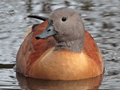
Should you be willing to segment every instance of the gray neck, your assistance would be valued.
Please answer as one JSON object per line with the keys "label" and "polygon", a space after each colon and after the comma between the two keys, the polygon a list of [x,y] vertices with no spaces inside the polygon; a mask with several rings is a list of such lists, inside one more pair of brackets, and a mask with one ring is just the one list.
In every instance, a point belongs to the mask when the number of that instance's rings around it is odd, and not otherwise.
{"label": "gray neck", "polygon": [[56,51],[66,48],[64,49],[69,49],[67,50],[78,53],[81,53],[84,43],[84,39],[82,40],[78,39],[80,40],[76,40],[63,42],[57,43],[59,42],[56,43],[54,51]]}

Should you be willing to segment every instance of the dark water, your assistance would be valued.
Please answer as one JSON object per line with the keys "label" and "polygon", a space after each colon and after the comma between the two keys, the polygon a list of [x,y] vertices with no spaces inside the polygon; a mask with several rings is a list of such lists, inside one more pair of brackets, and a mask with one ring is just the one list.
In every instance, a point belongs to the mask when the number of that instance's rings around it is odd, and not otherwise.
{"label": "dark water", "polygon": [[[67,1],[61,0],[0,0],[0,90],[4,89],[15,90],[23,88],[24,89],[37,89],[44,90],[48,89],[53,90],[78,90],[95,89],[99,87],[99,89],[109,89],[113,90],[116,89],[120,89],[120,0],[69,0],[69,2]],[[102,82],[102,77],[95,78],[86,80],[69,82],[65,81],[64,82],[60,81],[51,81],[37,80],[29,78],[24,77],[20,75],[16,76],[16,72],[14,72],[13,67],[15,64],[16,54],[22,41],[23,41],[25,33],[29,27],[30,27],[34,24],[40,23],[41,21],[34,19],[30,19],[26,16],[31,14],[34,15],[48,16],[51,11],[58,8],[62,7],[66,7],[65,6],[75,9],[80,13],[82,18],[85,25],[86,30],[89,31],[94,38],[101,50],[103,55],[105,66],[105,73]]]}

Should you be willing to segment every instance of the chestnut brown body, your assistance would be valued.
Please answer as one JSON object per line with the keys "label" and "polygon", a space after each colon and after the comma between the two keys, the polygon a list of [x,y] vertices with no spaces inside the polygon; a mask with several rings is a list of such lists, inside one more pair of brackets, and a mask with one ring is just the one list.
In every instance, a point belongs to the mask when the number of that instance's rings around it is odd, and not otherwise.
{"label": "chestnut brown body", "polygon": [[[72,11],[68,9],[68,13],[64,15],[68,15],[68,20],[73,20],[75,24],[73,26],[67,21],[65,22],[59,21],[59,17],[62,17],[62,14],[58,12],[65,12],[67,9],[62,8],[62,9],[56,11],[52,13],[50,19],[38,25],[31,29],[29,29],[25,36],[25,38],[18,52],[16,62],[17,70],[21,73],[28,76],[29,77],[44,79],[57,80],[76,80],[90,78],[95,77],[102,74],[103,72],[103,60],[101,52],[99,48],[90,34],[85,30],[84,31],[84,26],[82,22],[77,13],[73,9],[73,13]],[[51,28],[57,30],[58,34],[56,34],[52,37],[51,35],[48,39],[39,39],[40,36],[46,28],[47,27],[48,28],[47,24],[48,26],[53,25],[51,26],[55,28]],[[75,30],[70,30],[67,28],[72,28]],[[38,40],[34,39],[37,36]],[[67,23],[71,25],[66,26]],[[53,18],[52,24],[50,23]],[[78,20],[75,20],[77,16]],[[80,24],[77,26],[76,24]],[[66,29],[66,31],[64,30],[62,29]],[[50,29],[49,31],[46,33],[49,33]],[[40,34],[39,36],[38,36],[36,35]],[[54,17],[57,19],[54,19]],[[61,24],[55,24],[59,23]],[[42,37],[44,37],[43,34]],[[81,28],[76,28],[79,27]]]}
{"label": "chestnut brown body", "polygon": [[88,78],[95,77],[103,73],[103,61],[101,53],[98,46],[96,44],[94,40],[91,36],[86,30],[85,33],[85,40],[84,47],[81,53],[80,54],[72,52],[69,52],[63,49],[64,50],[57,51],[53,51],[54,47],[56,42],[53,37],[43,40],[44,39],[38,40],[37,39],[36,41],[35,36],[41,33],[45,29],[47,25],[47,21],[46,21],[41,24],[35,27],[26,37],[24,41],[20,47],[19,51],[17,55],[17,59],[16,63],[18,71],[21,73],[30,77],[45,79],[60,80],[72,80],[83,79]]}

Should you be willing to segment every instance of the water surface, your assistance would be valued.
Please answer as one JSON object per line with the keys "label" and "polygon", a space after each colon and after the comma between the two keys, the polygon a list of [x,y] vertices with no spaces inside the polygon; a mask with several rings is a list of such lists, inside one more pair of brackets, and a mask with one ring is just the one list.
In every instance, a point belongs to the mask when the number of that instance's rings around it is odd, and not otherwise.
{"label": "water surface", "polygon": [[[101,85],[98,89],[112,89],[112,90],[116,89],[120,89],[120,11],[120,0],[68,0],[70,1],[58,0],[0,0],[0,89],[15,89],[27,88],[28,83],[29,79],[25,80],[28,82],[26,84],[21,86],[19,79],[17,80],[16,76],[16,72],[14,72],[13,67],[15,65],[16,55],[20,45],[22,42],[24,38],[25,33],[29,27],[30,27],[34,24],[37,24],[42,22],[40,21],[35,19],[31,19],[27,18],[27,15],[35,15],[48,16],[50,12],[58,8],[63,7],[68,7],[72,8],[76,10],[80,13],[84,23],[85,27],[86,30],[89,31],[94,38],[100,48],[102,52],[105,65],[105,72],[103,80]],[[59,88],[59,84],[58,82],[54,82],[51,81],[47,83],[49,84],[42,84],[41,89],[45,90],[48,85],[52,87],[50,83],[52,82],[53,84],[54,90],[56,83]],[[70,84],[65,82],[65,84],[62,82],[63,87],[64,85],[68,88]],[[75,83],[76,86],[80,86],[80,84],[76,84],[74,81],[73,84]],[[45,81],[39,81],[40,83],[43,82],[45,83]],[[71,89],[71,90],[75,89],[77,90],[77,88],[72,88]],[[32,89],[34,88],[31,85]],[[32,81],[36,81],[38,80],[34,80]]]}

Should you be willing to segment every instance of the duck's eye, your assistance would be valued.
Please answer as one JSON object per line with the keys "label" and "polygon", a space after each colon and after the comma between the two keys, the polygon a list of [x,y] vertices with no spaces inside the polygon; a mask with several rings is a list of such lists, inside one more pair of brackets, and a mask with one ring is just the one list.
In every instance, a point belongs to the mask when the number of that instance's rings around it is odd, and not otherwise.
{"label": "duck's eye", "polygon": [[66,17],[62,17],[62,21],[66,21],[68,19]]}

